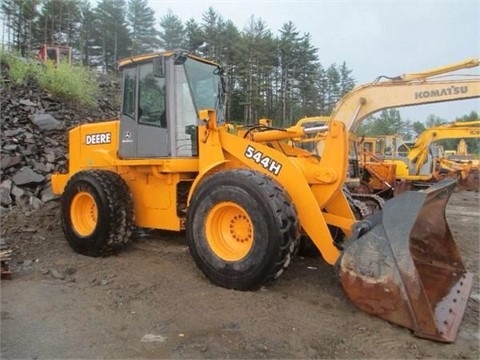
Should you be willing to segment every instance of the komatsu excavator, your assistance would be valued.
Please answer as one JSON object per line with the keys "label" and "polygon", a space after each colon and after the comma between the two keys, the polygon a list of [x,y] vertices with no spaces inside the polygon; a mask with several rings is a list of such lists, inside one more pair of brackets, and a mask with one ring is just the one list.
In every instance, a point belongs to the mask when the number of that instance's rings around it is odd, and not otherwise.
{"label": "komatsu excavator", "polygon": [[[401,105],[406,99],[420,103],[434,102],[461,93],[464,99],[478,96],[479,80],[464,83],[458,87],[428,79],[431,75],[444,73],[460,67],[477,66],[479,61],[472,60],[426,72],[401,76],[392,80],[366,85],[348,95],[345,100],[354,110],[354,117],[336,109],[328,121],[320,126],[275,128],[261,124],[245,129],[226,122],[224,116],[224,87],[222,68],[215,63],[183,52],[165,52],[132,57],[119,62],[123,74],[123,100],[119,118],[100,123],[81,125],[69,131],[69,171],[52,175],[52,186],[55,193],[61,195],[61,219],[66,240],[75,251],[90,256],[104,256],[121,250],[130,239],[133,226],[180,231],[184,229],[191,256],[199,268],[214,284],[231,289],[252,290],[276,280],[290,264],[302,232],[309,236],[328,264],[335,265],[346,295],[364,311],[413,330],[417,336],[444,342],[454,341],[465,310],[473,277],[466,269],[445,218],[445,207],[454,186],[453,182],[442,182],[424,191],[407,193],[386,203],[384,210],[363,221],[356,220],[343,190],[348,168],[349,131],[378,104],[387,92],[395,100],[390,106]],[[311,137],[322,139],[324,152],[319,156],[289,145],[289,140]],[[331,236],[332,226],[344,233],[344,238]]]}
{"label": "komatsu excavator", "polygon": [[[396,187],[401,189],[412,188],[414,184],[425,187],[426,185],[446,177],[457,178],[459,188],[467,190],[478,190],[480,185],[478,180],[479,162],[467,161],[460,162],[447,158],[441,146],[434,146],[436,141],[447,139],[459,139],[471,138],[480,139],[480,120],[464,122],[454,122],[426,129],[413,143],[406,143],[399,135],[387,135],[364,139],[360,143],[362,148],[360,157],[361,165],[366,172],[366,178],[369,186],[375,193],[383,190]],[[400,182],[407,183],[399,186]],[[389,169],[394,169],[393,174]]]}

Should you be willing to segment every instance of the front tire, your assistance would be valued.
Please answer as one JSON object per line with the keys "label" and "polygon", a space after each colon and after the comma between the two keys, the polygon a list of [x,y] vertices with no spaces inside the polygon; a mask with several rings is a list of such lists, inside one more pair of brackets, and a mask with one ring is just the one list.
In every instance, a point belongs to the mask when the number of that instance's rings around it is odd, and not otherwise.
{"label": "front tire", "polygon": [[296,211],[287,193],[269,177],[255,171],[239,169],[217,173],[203,180],[196,189],[187,212],[187,221],[186,236],[190,251],[197,265],[210,280],[217,285],[227,288],[241,290],[252,290],[272,282],[281,275],[290,263],[300,235]]}
{"label": "front tire", "polygon": [[90,170],[76,173],[67,183],[61,202],[62,227],[67,240],[72,249],[78,253],[89,256],[96,257],[109,255],[120,251],[130,241],[133,218],[133,206],[129,190],[122,178],[117,174],[112,172],[99,170]]}

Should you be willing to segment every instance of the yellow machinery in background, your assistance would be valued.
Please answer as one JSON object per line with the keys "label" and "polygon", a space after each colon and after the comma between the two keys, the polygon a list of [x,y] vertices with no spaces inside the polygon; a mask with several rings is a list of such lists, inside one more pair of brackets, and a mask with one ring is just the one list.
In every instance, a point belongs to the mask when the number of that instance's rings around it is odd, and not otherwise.
{"label": "yellow machinery in background", "polygon": [[390,189],[396,188],[398,194],[399,190],[411,189],[414,185],[423,187],[446,177],[458,179],[458,187],[465,190],[478,190],[480,187],[478,174],[479,170],[479,163],[464,156],[461,161],[454,157],[447,157],[442,147],[435,144],[438,140],[451,139],[462,139],[469,138],[480,139],[480,120],[464,122],[454,122],[426,129],[414,142],[404,142],[401,136],[395,135],[387,135],[370,138],[364,138],[359,142],[361,165],[365,171],[366,183],[373,192],[379,192]]}

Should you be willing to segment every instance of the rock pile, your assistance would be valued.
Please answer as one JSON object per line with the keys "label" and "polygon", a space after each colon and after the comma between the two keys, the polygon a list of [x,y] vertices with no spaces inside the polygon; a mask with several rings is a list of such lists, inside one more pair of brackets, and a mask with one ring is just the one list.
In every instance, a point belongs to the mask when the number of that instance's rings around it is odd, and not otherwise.
{"label": "rock pile", "polygon": [[51,173],[64,171],[68,165],[67,141],[69,129],[82,123],[99,121],[103,119],[113,118],[117,116],[115,108],[109,100],[115,97],[106,95],[118,92],[118,84],[114,83],[102,87],[102,97],[99,102],[101,106],[100,110],[94,110],[80,109],[74,105],[60,101],[31,83],[27,85],[17,86],[12,85],[0,86],[0,116],[1,134],[0,203],[3,208],[18,205],[27,209],[39,209],[43,203],[54,199],[50,184]]}

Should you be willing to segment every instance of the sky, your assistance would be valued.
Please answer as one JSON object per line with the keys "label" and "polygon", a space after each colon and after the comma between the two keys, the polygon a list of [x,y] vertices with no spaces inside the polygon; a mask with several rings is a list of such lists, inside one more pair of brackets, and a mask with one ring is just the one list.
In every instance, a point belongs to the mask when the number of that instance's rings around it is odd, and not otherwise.
{"label": "sky", "polygon": [[[285,0],[245,0],[241,1],[225,0],[179,0],[175,1],[155,0],[148,0],[149,6],[155,10],[158,20],[170,10],[185,22],[193,17],[200,24],[203,15],[210,6],[225,20],[231,20],[240,31],[247,25],[251,16],[262,19],[274,35],[279,35],[279,29],[290,20],[300,33],[310,33],[312,45],[317,48],[320,61],[325,68],[334,63],[339,64],[345,61],[358,85],[372,81],[381,75],[394,76],[428,69],[452,63],[472,57],[480,58],[480,0],[432,1],[420,1],[406,0],[388,1],[304,0],[289,1]],[[480,99],[410,107],[399,109],[404,120],[425,121],[429,115],[433,114],[447,121],[452,121],[475,110],[480,114]],[[470,74],[480,74],[479,67],[464,72]]]}

